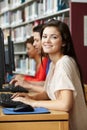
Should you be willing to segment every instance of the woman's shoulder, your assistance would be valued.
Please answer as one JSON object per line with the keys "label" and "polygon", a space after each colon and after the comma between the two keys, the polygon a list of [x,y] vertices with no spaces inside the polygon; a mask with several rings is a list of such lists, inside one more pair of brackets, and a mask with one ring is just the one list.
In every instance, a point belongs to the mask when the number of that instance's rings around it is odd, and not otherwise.
{"label": "woman's shoulder", "polygon": [[65,55],[60,59],[60,63],[61,63],[64,64],[62,63],[67,64],[75,64],[75,60],[71,57],[67,55]]}
{"label": "woman's shoulder", "polygon": [[75,61],[72,57],[65,55],[59,60],[61,61],[57,62],[57,66],[60,66],[60,68],[64,68],[66,69],[69,68],[67,69],[76,68],[76,66],[77,66]]}

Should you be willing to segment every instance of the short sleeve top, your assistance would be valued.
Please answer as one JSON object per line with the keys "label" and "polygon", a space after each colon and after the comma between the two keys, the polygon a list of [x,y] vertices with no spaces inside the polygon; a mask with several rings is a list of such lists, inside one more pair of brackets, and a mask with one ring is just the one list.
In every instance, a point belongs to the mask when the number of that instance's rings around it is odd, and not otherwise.
{"label": "short sleeve top", "polygon": [[62,58],[57,61],[56,65],[55,65],[52,63],[51,62],[50,68],[48,73],[47,78],[45,85],[45,88],[47,92],[49,97],[50,97],[51,100],[54,100],[55,98],[55,91],[65,89],[73,90],[74,94],[75,97],[76,95],[76,93],[75,86],[78,85],[77,82],[80,84],[81,84],[80,81],[79,74],[76,63],[74,62],[76,61],[72,60],[74,59],[68,56],[63,56]]}
{"label": "short sleeve top", "polygon": [[48,95],[51,100],[55,100],[56,99],[55,94],[55,92],[59,90],[63,90],[66,89],[71,90],[73,91],[74,99],[73,106],[71,110],[69,112],[69,130],[86,130],[87,128],[87,108],[84,98],[84,96],[81,84],[79,71],[78,70],[76,63],[73,58],[70,57],[65,55],[61,59],[57,61],[56,65],[55,66],[52,62],[50,65],[50,68],[47,76],[45,85],[45,89]]}

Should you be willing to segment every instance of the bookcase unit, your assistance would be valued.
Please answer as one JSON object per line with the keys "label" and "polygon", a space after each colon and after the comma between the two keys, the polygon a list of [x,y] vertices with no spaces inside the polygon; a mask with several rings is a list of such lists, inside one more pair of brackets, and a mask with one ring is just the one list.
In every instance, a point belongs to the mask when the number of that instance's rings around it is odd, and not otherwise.
{"label": "bookcase unit", "polygon": [[[75,46],[76,54],[77,52],[77,57],[82,68],[84,83],[87,83],[87,69],[85,71],[85,69],[87,66],[87,60],[85,60],[85,55],[87,55],[87,46],[84,46],[84,39],[83,20],[84,14],[86,17],[87,13],[87,1],[85,0],[1,0],[0,3],[0,25],[3,30],[5,39],[5,45],[6,47],[7,37],[9,35],[11,35],[11,37],[14,42],[15,58],[19,60],[21,56],[25,57],[26,51],[26,49],[24,43],[27,38],[32,34],[32,29],[35,25],[47,22],[49,19],[54,18],[61,20],[67,23],[70,27],[70,28]],[[82,52],[82,55],[79,50],[79,48]]]}
{"label": "bookcase unit", "polygon": [[25,58],[26,50],[24,43],[27,38],[31,35],[32,35],[32,28],[38,24],[40,24],[44,22],[47,22],[50,18],[54,18],[59,19],[63,21],[65,20],[67,23],[68,25],[69,23],[69,0],[65,0],[64,2],[60,0],[25,0],[2,0],[0,3],[0,25],[3,30],[4,34],[5,44],[6,47],[7,41],[7,36],[10,35],[14,43],[15,60],[16,59],[18,59],[23,56]]}

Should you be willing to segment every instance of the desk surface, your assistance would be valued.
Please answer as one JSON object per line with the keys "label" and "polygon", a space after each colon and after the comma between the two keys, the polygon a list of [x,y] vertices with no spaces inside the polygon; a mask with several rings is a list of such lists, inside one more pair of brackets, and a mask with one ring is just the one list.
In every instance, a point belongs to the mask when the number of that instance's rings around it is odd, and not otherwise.
{"label": "desk surface", "polygon": [[35,120],[39,121],[37,120],[46,120],[44,121],[49,120],[68,120],[69,118],[69,114],[67,112],[57,111],[51,111],[51,113],[49,114],[33,114],[19,115],[7,115],[3,114],[1,107],[0,110],[0,122],[5,121],[25,121],[29,120],[27,121],[33,120],[31,121]]}
{"label": "desk surface", "polygon": [[[46,120],[44,121],[48,120],[50,121],[53,120],[69,120],[69,114],[67,112],[59,111],[54,111],[50,110],[50,113],[44,114],[27,114],[23,115],[25,114],[21,115],[7,115],[3,114],[2,109],[0,106],[0,122],[9,121],[9,122],[12,121],[29,121],[33,120],[31,121],[37,120],[35,121],[43,120],[41,121]],[[32,95],[37,93],[31,93],[33,92],[29,93]]]}
{"label": "desk surface", "polygon": [[55,111],[49,111],[52,113],[46,114],[35,114],[19,115],[5,115],[2,113],[2,109],[0,107],[0,130],[16,130],[14,129],[19,130],[40,130],[38,129],[45,130],[43,129],[48,130],[54,130],[52,129],[59,130],[69,130],[69,114],[67,112]]}

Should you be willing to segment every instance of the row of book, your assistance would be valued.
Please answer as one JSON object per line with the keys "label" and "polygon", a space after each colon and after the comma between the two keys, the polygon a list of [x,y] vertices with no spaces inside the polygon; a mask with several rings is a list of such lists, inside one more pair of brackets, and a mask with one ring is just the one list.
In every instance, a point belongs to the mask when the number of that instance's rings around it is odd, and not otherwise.
{"label": "row of book", "polygon": [[20,43],[25,42],[26,39],[32,35],[32,32],[33,24],[27,24],[27,25],[16,28],[12,29],[13,30],[8,29],[4,29],[3,31],[4,35],[4,41],[5,45],[6,45],[8,41],[7,37],[8,37],[10,34],[13,42],[14,40],[14,43]]}
{"label": "row of book", "polygon": [[0,11],[2,12],[7,10],[8,9],[12,9],[16,8],[21,5],[24,4],[28,5],[26,4],[30,3],[28,4],[36,2],[37,3],[43,3],[43,7],[44,11],[48,11],[47,12],[51,11],[55,11],[66,8],[69,6],[69,0],[1,0],[0,5]]}
{"label": "row of book", "polygon": [[4,14],[0,16],[0,25],[2,28],[9,27],[10,27],[11,21],[11,17],[10,12],[8,12],[4,13]]}
{"label": "row of book", "polygon": [[0,0],[0,12],[3,12],[8,10],[12,8],[15,8],[19,6],[25,2],[30,1],[28,0]]}
{"label": "row of book", "polygon": [[[12,39],[14,42],[15,43],[23,42],[24,41],[33,34],[32,33],[33,26],[35,26],[39,24],[42,24],[42,22],[44,23],[48,21],[50,19],[46,20],[48,19],[41,21],[43,20],[41,20],[35,21],[34,24],[30,23],[32,24],[27,24],[27,25],[16,28],[12,29],[11,33],[12,31]],[[52,17],[54,18],[62,21],[66,23],[67,23],[68,27],[69,25],[69,17],[59,16],[57,17]],[[21,33],[20,34],[20,32],[21,32]]]}
{"label": "row of book", "polygon": [[[9,30],[10,29],[5,29],[3,30],[5,38],[4,37],[5,40],[5,44],[7,40],[7,36],[9,35],[9,32],[11,36],[13,41],[15,42],[13,43],[18,43],[25,42],[26,39],[32,35],[33,26],[37,26],[39,24],[45,23],[50,19],[45,19],[47,20],[36,20],[33,24],[31,23],[27,24],[23,26],[20,26],[16,28],[11,29],[11,33]],[[69,25],[69,17],[65,17],[64,15],[62,16],[52,17],[55,19],[61,20],[62,21],[66,23],[67,23],[68,27]]]}
{"label": "row of book", "polygon": [[[9,26],[8,25],[12,27],[19,25],[24,22],[29,22],[29,21],[37,19],[41,17],[49,14],[49,15],[63,9],[65,9],[69,7],[69,3],[68,1],[70,0],[41,0],[37,1],[33,1],[29,3],[25,4],[27,5],[22,7],[24,8],[18,8],[17,10],[11,11],[6,12],[1,14],[0,17],[0,25],[3,27],[7,26],[5,27]],[[10,4],[16,4],[20,1],[18,0],[17,1],[17,2],[10,1]],[[20,2],[20,4],[24,4],[22,3]],[[27,1],[22,1],[25,2]],[[17,0],[13,0],[15,1]]]}
{"label": "row of book", "polygon": [[31,71],[34,75],[36,71],[36,63],[34,59],[30,58],[25,58],[21,57],[23,58],[18,59],[20,58],[15,58],[15,59],[16,72],[19,71],[22,73],[22,72],[26,74],[30,73]]}
{"label": "row of book", "polygon": [[[12,29],[11,33],[12,39],[14,42],[15,43],[23,42],[29,37],[33,34],[32,33],[33,24],[27,24],[27,25],[16,28]],[[21,32],[21,33],[20,34],[20,32]]]}

